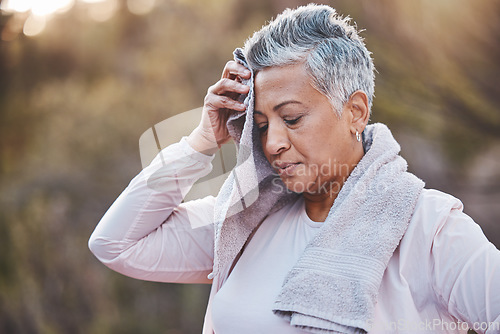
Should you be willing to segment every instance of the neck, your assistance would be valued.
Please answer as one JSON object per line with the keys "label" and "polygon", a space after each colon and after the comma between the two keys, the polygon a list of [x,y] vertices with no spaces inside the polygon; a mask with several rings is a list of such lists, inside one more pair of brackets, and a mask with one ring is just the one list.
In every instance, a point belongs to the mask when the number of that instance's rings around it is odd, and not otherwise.
{"label": "neck", "polygon": [[316,222],[324,222],[328,215],[329,211],[335,200],[338,194],[322,194],[323,196],[316,194],[312,195],[308,193],[303,194],[304,197],[306,213],[310,219]]}
{"label": "neck", "polygon": [[352,161],[349,165],[349,168],[345,174],[337,177],[335,181],[336,187],[325,187],[329,191],[316,193],[303,193],[305,204],[306,213],[310,219],[316,222],[323,222],[325,221],[334,202],[348,177],[364,155],[364,151],[362,145],[357,145]]}

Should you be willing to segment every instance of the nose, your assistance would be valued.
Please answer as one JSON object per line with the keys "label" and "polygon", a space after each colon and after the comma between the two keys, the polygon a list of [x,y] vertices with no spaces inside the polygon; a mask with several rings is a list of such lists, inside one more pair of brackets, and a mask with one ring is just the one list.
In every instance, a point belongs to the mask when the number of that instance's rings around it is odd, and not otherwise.
{"label": "nose", "polygon": [[269,123],[268,126],[265,145],[264,146],[269,155],[277,155],[285,151],[290,148],[290,142],[288,136],[287,130],[284,126],[280,126],[280,124],[273,124]]}

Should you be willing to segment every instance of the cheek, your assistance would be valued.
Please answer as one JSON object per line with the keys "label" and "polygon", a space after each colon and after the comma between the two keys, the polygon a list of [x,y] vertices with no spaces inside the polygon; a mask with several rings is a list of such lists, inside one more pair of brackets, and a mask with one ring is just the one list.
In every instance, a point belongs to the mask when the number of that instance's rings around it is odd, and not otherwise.
{"label": "cheek", "polygon": [[266,144],[265,140],[261,138],[261,147],[264,154],[268,162],[270,162],[270,158],[271,156],[266,149]]}
{"label": "cheek", "polygon": [[341,149],[342,145],[339,143],[340,138],[325,137],[327,138],[316,137],[312,139],[308,145],[307,149],[303,150],[304,161],[306,164],[306,168],[310,176],[328,177],[334,175],[336,170],[338,170],[340,162],[344,160],[344,156]]}

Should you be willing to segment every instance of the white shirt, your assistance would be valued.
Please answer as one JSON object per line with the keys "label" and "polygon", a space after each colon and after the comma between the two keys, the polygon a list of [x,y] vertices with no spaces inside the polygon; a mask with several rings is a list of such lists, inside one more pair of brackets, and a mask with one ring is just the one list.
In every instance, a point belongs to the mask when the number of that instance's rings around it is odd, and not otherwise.
{"label": "white shirt", "polygon": [[[417,333],[421,332],[466,333],[467,326],[479,333],[500,333],[500,252],[486,238],[477,224],[462,212],[462,203],[454,197],[438,191],[424,189],[419,199],[408,229],[389,262],[381,283],[371,333]],[[126,275],[141,279],[166,282],[193,283],[212,283],[206,276],[212,271],[214,246],[213,213],[215,199],[211,197],[180,204],[183,196],[197,179],[209,173],[211,157],[198,153],[183,140],[166,149],[132,181],[103,217],[89,240],[89,247],[99,260],[112,269]],[[217,322],[217,287],[213,287],[205,321],[204,333],[213,333],[213,317]],[[273,235],[262,230],[264,235],[262,240],[273,240]],[[239,261],[234,270],[246,270]],[[257,285],[253,289],[271,289],[266,285]],[[284,261],[293,262],[293,254],[283,254],[291,256]],[[238,277],[231,274],[225,284]],[[255,324],[261,319],[251,319]],[[230,284],[239,284],[236,279]]]}
{"label": "white shirt", "polygon": [[310,240],[317,234],[323,223],[312,221],[306,214],[303,197],[299,200],[270,215],[260,226],[248,244],[227,280],[215,296],[212,305],[212,317],[214,325],[214,329],[217,334],[232,333],[244,334],[269,333],[278,333],[282,334],[295,333],[307,333],[291,326],[285,319],[273,315],[272,309],[273,303],[281,288],[284,278],[298,260]]}

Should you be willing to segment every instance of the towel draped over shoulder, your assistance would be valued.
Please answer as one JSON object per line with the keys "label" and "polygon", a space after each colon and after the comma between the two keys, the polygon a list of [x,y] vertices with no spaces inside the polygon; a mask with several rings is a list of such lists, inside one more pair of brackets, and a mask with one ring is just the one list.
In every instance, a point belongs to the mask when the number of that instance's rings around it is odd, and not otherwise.
{"label": "towel draped over shoulder", "polygon": [[[317,236],[311,240],[299,260],[286,277],[281,290],[275,301],[273,312],[289,321],[291,325],[316,333],[363,333],[368,331],[377,300],[377,295],[385,269],[408,226],[424,183],[414,175],[407,172],[407,162],[399,155],[400,147],[384,124],[373,124],[367,126],[363,134],[363,145],[366,153],[344,184]],[[246,112],[235,112],[228,121],[228,129],[238,148],[237,164],[223,185],[217,197],[214,214],[215,230],[214,268],[211,277],[215,278],[216,289],[220,288],[231,266],[254,229],[272,212],[297,199],[298,194],[288,191],[264,156],[257,129],[253,120],[254,90],[252,77],[245,83],[251,87],[249,93],[243,97],[247,107]],[[250,69],[241,49],[236,49],[234,53],[236,60]]]}

